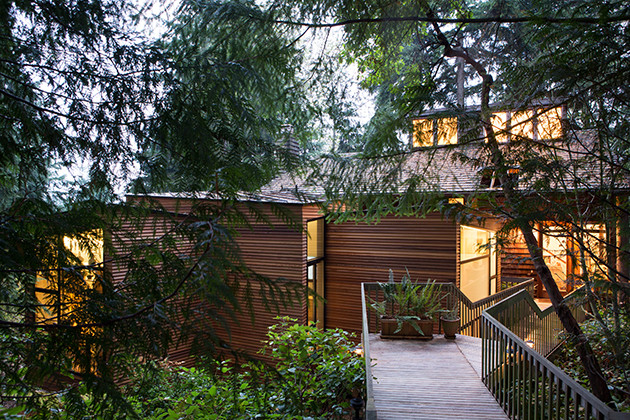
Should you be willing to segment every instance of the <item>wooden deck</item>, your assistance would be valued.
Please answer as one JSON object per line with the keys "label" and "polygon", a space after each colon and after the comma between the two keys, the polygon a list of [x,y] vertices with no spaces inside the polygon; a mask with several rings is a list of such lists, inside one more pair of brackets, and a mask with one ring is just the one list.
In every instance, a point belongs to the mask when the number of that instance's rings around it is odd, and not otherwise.
{"label": "wooden deck", "polygon": [[506,415],[482,382],[480,378],[481,364],[481,340],[466,336],[457,336],[456,340],[447,340],[438,335],[432,341],[400,340],[382,340],[375,334],[370,334],[370,350],[373,363],[374,389],[374,397],[378,420],[421,419],[429,420],[450,419],[482,420],[507,419]]}

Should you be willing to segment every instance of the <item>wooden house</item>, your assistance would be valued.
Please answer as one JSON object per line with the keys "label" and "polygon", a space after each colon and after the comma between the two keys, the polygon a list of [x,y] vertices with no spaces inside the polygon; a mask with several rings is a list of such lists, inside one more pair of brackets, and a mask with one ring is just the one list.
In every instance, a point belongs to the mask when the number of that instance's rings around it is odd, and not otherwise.
{"label": "wooden house", "polygon": [[[493,294],[505,284],[535,275],[523,241],[517,239],[499,250],[495,245],[495,234],[504,221],[489,217],[483,222],[458,223],[434,212],[421,217],[385,216],[376,224],[348,222],[338,223],[327,221],[321,211],[317,194],[310,191],[310,200],[294,193],[302,188],[301,181],[283,175],[255,194],[241,196],[241,203],[257,207],[261,213],[267,215],[271,223],[251,221],[249,227],[240,229],[236,239],[244,262],[257,273],[272,278],[281,278],[305,290],[303,298],[277,311],[269,311],[258,295],[253,298],[253,316],[245,312],[237,315],[237,320],[225,334],[226,344],[254,355],[260,348],[268,327],[274,323],[275,316],[291,316],[301,323],[316,322],[322,328],[341,328],[359,335],[361,330],[361,282],[387,281],[389,269],[393,269],[398,280],[407,269],[413,279],[455,283],[473,302]],[[413,120],[412,151],[406,158],[401,171],[410,174],[430,170],[436,177],[425,176],[426,188],[439,188],[455,205],[466,202],[480,190],[491,191],[499,189],[493,174],[454,158],[455,153],[475,154],[480,143],[461,141],[467,136],[479,136],[478,130],[453,118],[432,114]],[[507,143],[520,136],[536,140],[550,140],[567,134],[563,130],[564,109],[560,107],[523,110],[519,113],[497,112],[494,118],[498,138]],[[576,271],[567,252],[572,238],[563,233],[551,234],[552,228],[540,234],[539,240],[545,251],[545,255],[562,291],[569,291],[571,275]],[[195,202],[216,200],[212,194],[201,198],[169,193],[127,197],[128,201],[154,200],[166,210],[184,219]],[[131,227],[127,235],[137,241],[151,241],[163,234],[168,226],[157,227],[153,224],[140,231]],[[189,342],[173,346],[169,354],[172,359],[187,360],[190,350]],[[593,132],[574,133],[576,149],[593,140]],[[273,208],[280,208],[303,226],[302,231],[294,227]],[[588,228],[596,238],[605,234],[605,227],[593,221]],[[125,270],[111,266],[113,280],[125,278]],[[566,159],[571,150],[563,152]]]}

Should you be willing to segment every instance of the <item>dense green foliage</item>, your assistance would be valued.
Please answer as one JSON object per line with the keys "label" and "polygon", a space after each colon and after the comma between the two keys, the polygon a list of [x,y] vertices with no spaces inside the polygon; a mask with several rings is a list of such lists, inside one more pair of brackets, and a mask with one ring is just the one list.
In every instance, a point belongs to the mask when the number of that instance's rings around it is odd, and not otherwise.
{"label": "dense green foliage", "polygon": [[351,336],[340,330],[323,331],[314,326],[305,326],[294,324],[295,320],[285,319],[270,328],[266,348],[275,364],[275,368],[252,362],[236,369],[227,362],[218,363],[210,362],[201,369],[187,369],[152,363],[144,365],[134,378],[132,385],[127,390],[134,408],[140,417],[162,419],[198,418],[209,419],[295,418],[347,418],[350,412],[349,399],[363,393],[364,369],[363,360],[353,352],[355,346],[351,340]]}
{"label": "dense green foliage", "polygon": [[[582,324],[583,330],[593,344],[594,351],[601,363],[603,372],[612,391],[617,410],[630,412],[630,338],[627,333],[630,323],[630,315],[625,307],[621,315],[621,329],[623,333],[618,336],[614,336],[603,328],[613,323],[611,317],[614,312],[609,310],[601,314],[606,320],[606,325],[592,319],[588,320]],[[582,385],[588,387],[588,381],[583,367],[577,360],[575,348],[571,340],[567,340],[565,344],[553,358],[553,362]]]}
{"label": "dense green foliage", "polygon": [[[45,378],[66,409],[87,404],[91,413],[105,415],[129,409],[114,380],[131,369],[136,358],[163,357],[169,347],[182,340],[190,340],[196,352],[209,354],[226,344],[216,335],[219,328],[228,330],[237,312],[247,310],[247,300],[255,291],[271,310],[299,301],[305,295],[300,285],[261,276],[244,266],[235,242],[236,228],[247,229],[252,222],[271,224],[256,206],[235,207],[237,193],[254,192],[280,171],[292,169],[298,160],[285,149],[284,127],[291,124],[298,139],[308,123],[312,109],[305,102],[305,87],[297,73],[303,59],[289,33],[260,18],[265,14],[254,2],[181,2],[168,23],[147,21],[146,10],[137,10],[133,1],[3,1],[0,15],[0,403],[22,402],[35,411],[50,393],[39,386]],[[186,191],[193,197],[213,197],[215,202],[195,203],[185,216],[150,201],[122,203],[119,194],[132,191]],[[89,257],[81,261],[63,239],[72,237]],[[294,216],[276,208],[275,213],[289,226],[300,229]],[[81,386],[66,381],[81,371]],[[94,250],[103,239],[103,262]],[[125,274],[114,280],[111,268]],[[236,294],[247,297],[244,302],[236,300]],[[154,29],[162,34],[147,36]]]}
{"label": "dense green foliage", "polygon": [[[127,408],[126,417],[161,419],[264,419],[349,418],[351,412],[349,400],[364,393],[364,360],[354,352],[355,346],[351,335],[341,330],[322,331],[315,326],[296,325],[294,319],[284,318],[269,329],[266,347],[273,363],[269,365],[259,362],[250,362],[236,367],[229,361],[220,362],[204,358],[197,368],[187,368],[165,361],[134,362],[129,372],[128,383],[123,391]],[[0,411],[0,415],[11,415],[15,418],[83,418],[91,412],[90,394],[83,389],[72,399],[52,395],[41,399],[38,408],[20,406],[7,410]],[[100,414],[106,417],[113,415],[114,410]]]}

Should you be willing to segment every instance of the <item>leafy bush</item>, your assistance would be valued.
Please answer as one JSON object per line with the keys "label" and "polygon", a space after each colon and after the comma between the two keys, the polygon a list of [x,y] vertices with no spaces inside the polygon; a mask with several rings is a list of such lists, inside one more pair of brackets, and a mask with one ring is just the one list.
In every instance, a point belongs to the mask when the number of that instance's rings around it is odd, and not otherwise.
{"label": "leafy bush", "polygon": [[232,367],[229,362],[214,362],[203,369],[178,367],[167,363],[148,363],[138,369],[127,392],[138,415],[144,418],[167,419],[220,419],[259,418],[263,419],[342,418],[350,416],[349,399],[363,392],[364,382],[363,359],[352,352],[354,345],[347,333],[341,330],[320,330],[314,326],[296,325],[294,319],[282,318],[280,323],[270,328],[265,349],[277,363],[275,368],[259,363],[249,363],[241,366],[238,370]]}
{"label": "leafy bush", "polygon": [[345,331],[339,329],[323,331],[314,326],[297,325],[291,318],[282,318],[280,323],[269,328],[266,351],[271,351],[271,355],[277,362],[276,367],[281,386],[280,392],[274,400],[284,413],[305,416],[322,416],[325,412],[327,418],[340,417],[349,410],[349,400],[354,396],[363,394],[364,380],[364,361],[353,352],[355,346]]}

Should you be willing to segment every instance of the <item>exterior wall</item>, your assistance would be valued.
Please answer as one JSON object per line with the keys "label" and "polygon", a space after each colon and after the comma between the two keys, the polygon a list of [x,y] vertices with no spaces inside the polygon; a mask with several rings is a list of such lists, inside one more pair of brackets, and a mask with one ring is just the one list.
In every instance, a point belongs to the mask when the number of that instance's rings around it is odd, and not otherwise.
{"label": "exterior wall", "polygon": [[[284,223],[269,204],[258,204],[256,209],[270,219],[272,226],[252,219],[250,228],[239,228],[236,240],[239,247],[242,260],[249,269],[260,275],[274,279],[283,278],[282,282],[291,283],[295,291],[306,290],[306,269],[305,265],[306,245],[306,237],[305,233]],[[229,323],[229,332],[218,323],[208,319],[200,319],[193,324],[197,331],[198,337],[203,337],[208,325],[216,329],[222,339],[236,351],[244,352],[251,356],[258,357],[257,353],[266,337],[268,327],[277,322],[274,318],[278,316],[289,316],[297,319],[301,323],[306,323],[306,307],[301,293],[293,293],[292,299],[285,308],[284,302],[278,302],[278,307],[266,308],[261,290],[265,285],[257,279],[248,279],[240,278],[237,294],[241,309],[236,315],[236,323],[224,312]],[[164,234],[174,223],[157,214],[144,220],[142,226],[126,224],[112,233],[111,243],[119,255],[134,244],[147,243]],[[176,338],[168,353],[171,360],[182,361],[189,366],[194,361],[190,356],[193,349],[193,339],[189,338],[179,343]],[[159,198],[155,200],[163,206],[164,210],[176,213],[175,220],[180,222],[191,209],[192,201],[167,198]],[[122,264],[113,263],[108,266],[114,282],[119,283],[125,280],[126,270]],[[292,212],[299,224],[303,217],[301,205],[281,205],[284,211]],[[181,239],[178,244],[178,250],[187,253],[192,252],[192,246]],[[245,295],[249,286],[252,312],[246,303]],[[226,349],[225,356],[233,359],[234,355]],[[200,314],[204,314],[204,306],[199,300]],[[243,213],[248,215],[248,210],[244,209]]]}
{"label": "exterior wall", "polygon": [[425,218],[400,217],[388,216],[375,225],[357,224],[350,222],[338,224],[331,223],[326,225],[325,262],[326,289],[325,296],[326,300],[325,319],[327,328],[341,328],[358,334],[361,330],[361,311],[360,286],[361,282],[387,281],[390,268],[394,270],[395,279],[399,280],[407,268],[413,280],[425,281],[431,279],[440,282],[454,282],[456,277],[457,261],[456,241],[457,227],[454,222],[442,219],[439,214],[432,214]]}

